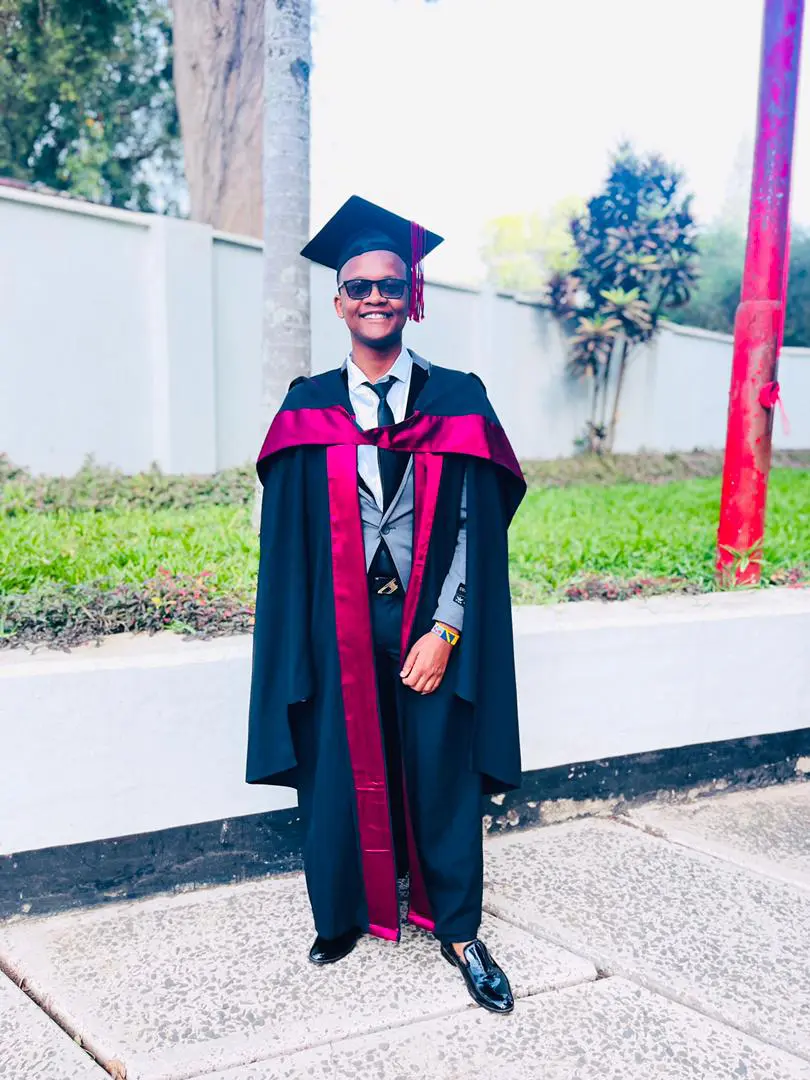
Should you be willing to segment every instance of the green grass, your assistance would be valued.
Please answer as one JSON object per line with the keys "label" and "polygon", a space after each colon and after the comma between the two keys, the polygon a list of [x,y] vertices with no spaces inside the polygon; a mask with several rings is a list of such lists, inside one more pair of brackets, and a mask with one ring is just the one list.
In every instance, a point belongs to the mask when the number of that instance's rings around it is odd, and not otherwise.
{"label": "green grass", "polygon": [[[608,576],[624,580],[636,577],[678,577],[706,590],[713,588],[713,569],[720,495],[720,477],[680,481],[658,486],[635,484],[536,489],[530,490],[514,522],[511,534],[512,577],[517,599],[536,602],[559,594],[566,586],[586,575]],[[771,475],[762,578],[768,580],[778,570],[785,570],[810,563],[810,471],[777,469]]]}
{"label": "green grass", "polygon": [[39,512],[21,514],[5,519],[0,537],[0,593],[29,591],[57,584],[75,585],[103,580],[111,585],[143,582],[164,566],[173,573],[195,574],[210,569],[212,583],[219,592],[248,597],[254,590],[259,541],[250,526],[250,511],[246,507],[204,506],[194,510],[143,509]]}
{"label": "green grass", "polygon": [[[518,514],[511,530],[512,578],[516,601],[541,602],[563,596],[568,586],[590,575],[626,581],[637,577],[678,578],[701,590],[713,588],[713,568],[720,481],[717,477],[675,481],[663,485],[625,484],[532,488]],[[209,570],[215,591],[248,600],[254,594],[258,547],[247,506],[206,504],[194,509],[127,509],[22,511],[4,517],[0,534],[0,593],[30,593],[53,587],[103,581],[110,585],[143,583],[163,566],[174,574],[195,575]],[[763,575],[767,582],[777,571],[810,565],[810,470],[775,469],[771,477]]]}

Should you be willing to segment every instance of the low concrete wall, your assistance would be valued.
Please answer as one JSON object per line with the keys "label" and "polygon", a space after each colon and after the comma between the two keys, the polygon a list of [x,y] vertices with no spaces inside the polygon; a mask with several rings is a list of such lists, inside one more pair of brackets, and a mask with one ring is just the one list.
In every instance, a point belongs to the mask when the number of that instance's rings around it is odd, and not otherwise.
{"label": "low concrete wall", "polygon": [[[251,641],[249,637],[189,643],[173,636],[110,639],[99,649],[85,646],[68,655],[0,653],[0,729],[3,733],[2,784],[0,788],[0,854],[103,839],[294,806],[292,790],[250,787],[243,782]],[[696,597],[515,609],[515,620],[524,769],[531,770],[582,761],[810,727],[810,591],[771,590]]]}

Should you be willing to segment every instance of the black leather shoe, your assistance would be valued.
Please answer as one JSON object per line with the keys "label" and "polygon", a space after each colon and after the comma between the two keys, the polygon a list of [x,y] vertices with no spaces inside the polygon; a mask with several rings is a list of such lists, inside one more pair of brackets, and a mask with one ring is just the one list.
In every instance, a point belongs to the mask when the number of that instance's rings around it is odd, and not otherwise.
{"label": "black leather shoe", "polygon": [[309,952],[309,960],[314,964],[323,965],[339,961],[350,953],[363,933],[359,928],[355,927],[335,938],[328,939],[318,935]]}
{"label": "black leather shoe", "polygon": [[452,945],[441,944],[441,952],[448,962],[460,969],[470,995],[477,1004],[490,1011],[502,1014],[510,1013],[514,1007],[514,1000],[507,976],[493,959],[484,943],[479,939],[475,939],[463,948],[464,961],[458,957]]}

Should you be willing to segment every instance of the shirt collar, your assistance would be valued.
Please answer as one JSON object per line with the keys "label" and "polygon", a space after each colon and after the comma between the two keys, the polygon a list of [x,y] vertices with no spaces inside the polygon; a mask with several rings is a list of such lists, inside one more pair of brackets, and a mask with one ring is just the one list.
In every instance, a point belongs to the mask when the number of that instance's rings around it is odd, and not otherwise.
{"label": "shirt collar", "polygon": [[[407,348],[403,347],[393,366],[389,370],[384,378],[392,377],[404,383],[408,380],[411,370],[413,361]],[[353,361],[350,353],[345,362],[348,378],[348,385],[350,390],[355,390],[364,383],[369,381],[367,377]]]}

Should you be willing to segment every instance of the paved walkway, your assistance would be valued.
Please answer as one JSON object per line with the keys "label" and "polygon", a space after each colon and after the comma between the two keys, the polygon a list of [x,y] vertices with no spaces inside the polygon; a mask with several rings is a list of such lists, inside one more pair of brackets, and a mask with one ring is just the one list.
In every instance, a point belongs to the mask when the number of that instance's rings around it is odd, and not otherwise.
{"label": "paved walkway", "polygon": [[490,1016],[472,1005],[457,974],[444,962],[430,936],[408,928],[399,946],[364,938],[350,958],[332,968],[318,970],[304,960],[312,931],[302,878],[295,875],[0,925],[0,1077],[4,1080],[101,1080],[105,1072],[132,1080],[355,1080],[463,1080],[794,1080],[810,1080],[810,782],[797,782],[779,788],[628,806],[619,817],[584,819],[494,838],[487,843],[487,912],[481,933],[511,976],[519,1004],[511,1017]]}

